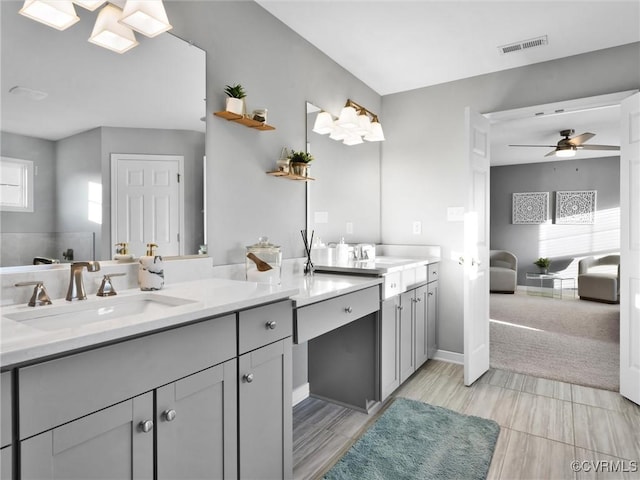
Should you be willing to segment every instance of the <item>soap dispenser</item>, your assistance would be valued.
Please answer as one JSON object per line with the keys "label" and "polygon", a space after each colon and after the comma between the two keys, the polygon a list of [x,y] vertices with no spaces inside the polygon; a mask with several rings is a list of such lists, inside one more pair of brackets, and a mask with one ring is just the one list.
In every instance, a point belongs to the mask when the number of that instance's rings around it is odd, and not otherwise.
{"label": "soap dispenser", "polygon": [[113,260],[118,261],[125,261],[133,259],[133,255],[130,254],[128,250],[128,242],[120,242],[115,244],[116,250]]}
{"label": "soap dispenser", "polygon": [[152,242],[147,245],[147,250],[146,255],[140,257],[139,261],[138,282],[141,290],[148,291],[159,290],[163,288],[164,282],[164,269],[162,257],[154,254],[154,250],[158,246]]}
{"label": "soap dispenser", "polygon": [[349,245],[345,243],[343,236],[340,241],[336,246],[336,250],[337,264],[340,266],[344,266],[348,264],[349,256]]}

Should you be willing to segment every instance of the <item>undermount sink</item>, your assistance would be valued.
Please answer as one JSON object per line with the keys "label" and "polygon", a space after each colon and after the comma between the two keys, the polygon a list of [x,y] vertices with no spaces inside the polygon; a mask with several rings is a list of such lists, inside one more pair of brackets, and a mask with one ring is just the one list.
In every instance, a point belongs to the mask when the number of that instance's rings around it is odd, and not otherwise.
{"label": "undermount sink", "polygon": [[194,303],[195,301],[182,298],[151,294],[139,294],[141,295],[105,298],[87,302],[81,301],[76,303],[60,306],[47,306],[37,307],[30,311],[5,314],[4,317],[39,330],[50,331],[79,327],[99,322],[137,315],[153,315],[159,313],[166,312],[168,308]]}

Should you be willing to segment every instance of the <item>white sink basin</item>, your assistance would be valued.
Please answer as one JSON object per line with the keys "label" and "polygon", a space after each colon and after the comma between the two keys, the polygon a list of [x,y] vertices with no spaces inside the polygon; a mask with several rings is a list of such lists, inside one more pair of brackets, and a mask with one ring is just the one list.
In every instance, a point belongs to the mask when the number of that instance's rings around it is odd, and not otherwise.
{"label": "white sink basin", "polygon": [[47,331],[53,331],[70,328],[75,328],[94,323],[125,317],[137,315],[152,315],[164,312],[169,308],[196,302],[195,301],[176,297],[172,297],[150,294],[139,294],[141,295],[103,298],[92,301],[80,301],[61,306],[45,306],[37,307],[29,311],[3,315],[7,318],[37,329]]}

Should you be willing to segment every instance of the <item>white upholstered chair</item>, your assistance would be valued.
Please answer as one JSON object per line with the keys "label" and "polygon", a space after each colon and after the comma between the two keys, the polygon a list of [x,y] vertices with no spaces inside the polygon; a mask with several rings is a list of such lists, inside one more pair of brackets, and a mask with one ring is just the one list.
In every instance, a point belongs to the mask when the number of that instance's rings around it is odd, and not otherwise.
{"label": "white upholstered chair", "polygon": [[490,291],[498,293],[515,293],[517,282],[517,258],[513,253],[503,250],[490,250]]}
{"label": "white upholstered chair", "polygon": [[[598,258],[587,257],[579,261],[578,268],[578,294],[581,299],[592,300],[610,303],[619,303],[619,284],[620,262],[620,255],[609,255]],[[607,271],[603,271],[605,266],[613,266]]]}

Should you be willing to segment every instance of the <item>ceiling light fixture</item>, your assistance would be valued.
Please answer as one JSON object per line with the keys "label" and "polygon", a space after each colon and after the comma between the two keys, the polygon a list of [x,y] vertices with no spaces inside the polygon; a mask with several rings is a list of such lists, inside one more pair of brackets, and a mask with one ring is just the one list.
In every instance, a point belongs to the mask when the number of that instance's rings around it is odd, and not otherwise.
{"label": "ceiling light fixture", "polygon": [[119,8],[108,3],[99,13],[91,35],[88,42],[90,42],[118,53],[123,53],[138,45],[134,32],[129,28],[119,23],[122,12]]}
{"label": "ceiling light fixture", "polygon": [[19,11],[20,14],[31,19],[56,29],[63,30],[78,22],[80,19],[76,14],[75,9],[71,0],[25,0],[23,7]]}
{"label": "ceiling light fixture", "polygon": [[154,37],[172,28],[172,26],[169,22],[162,0],[127,0],[122,13],[121,23],[148,37]]}
{"label": "ceiling light fixture", "polygon": [[334,121],[332,116],[328,112],[322,111],[316,117],[312,131],[322,135],[329,134],[329,138],[340,141],[347,145],[355,145],[363,143],[363,139],[369,141],[384,141],[385,139],[381,125],[376,114],[349,99],[340,113],[338,119]]}
{"label": "ceiling light fixture", "polygon": [[[149,37],[154,37],[172,28],[167,16],[162,0],[126,0],[126,4],[123,0],[109,2],[105,0],[25,0],[19,13],[31,19],[60,30],[64,30],[80,20],[75,11],[74,4],[93,11],[104,5],[98,14],[92,33],[89,39],[90,42],[118,53],[123,53],[138,45],[133,30]],[[124,8],[120,7],[124,3]]]}
{"label": "ceiling light fixture", "polygon": [[555,156],[563,158],[567,158],[574,157],[576,154],[576,147],[572,145],[569,145],[565,146],[558,146],[555,153]]}

